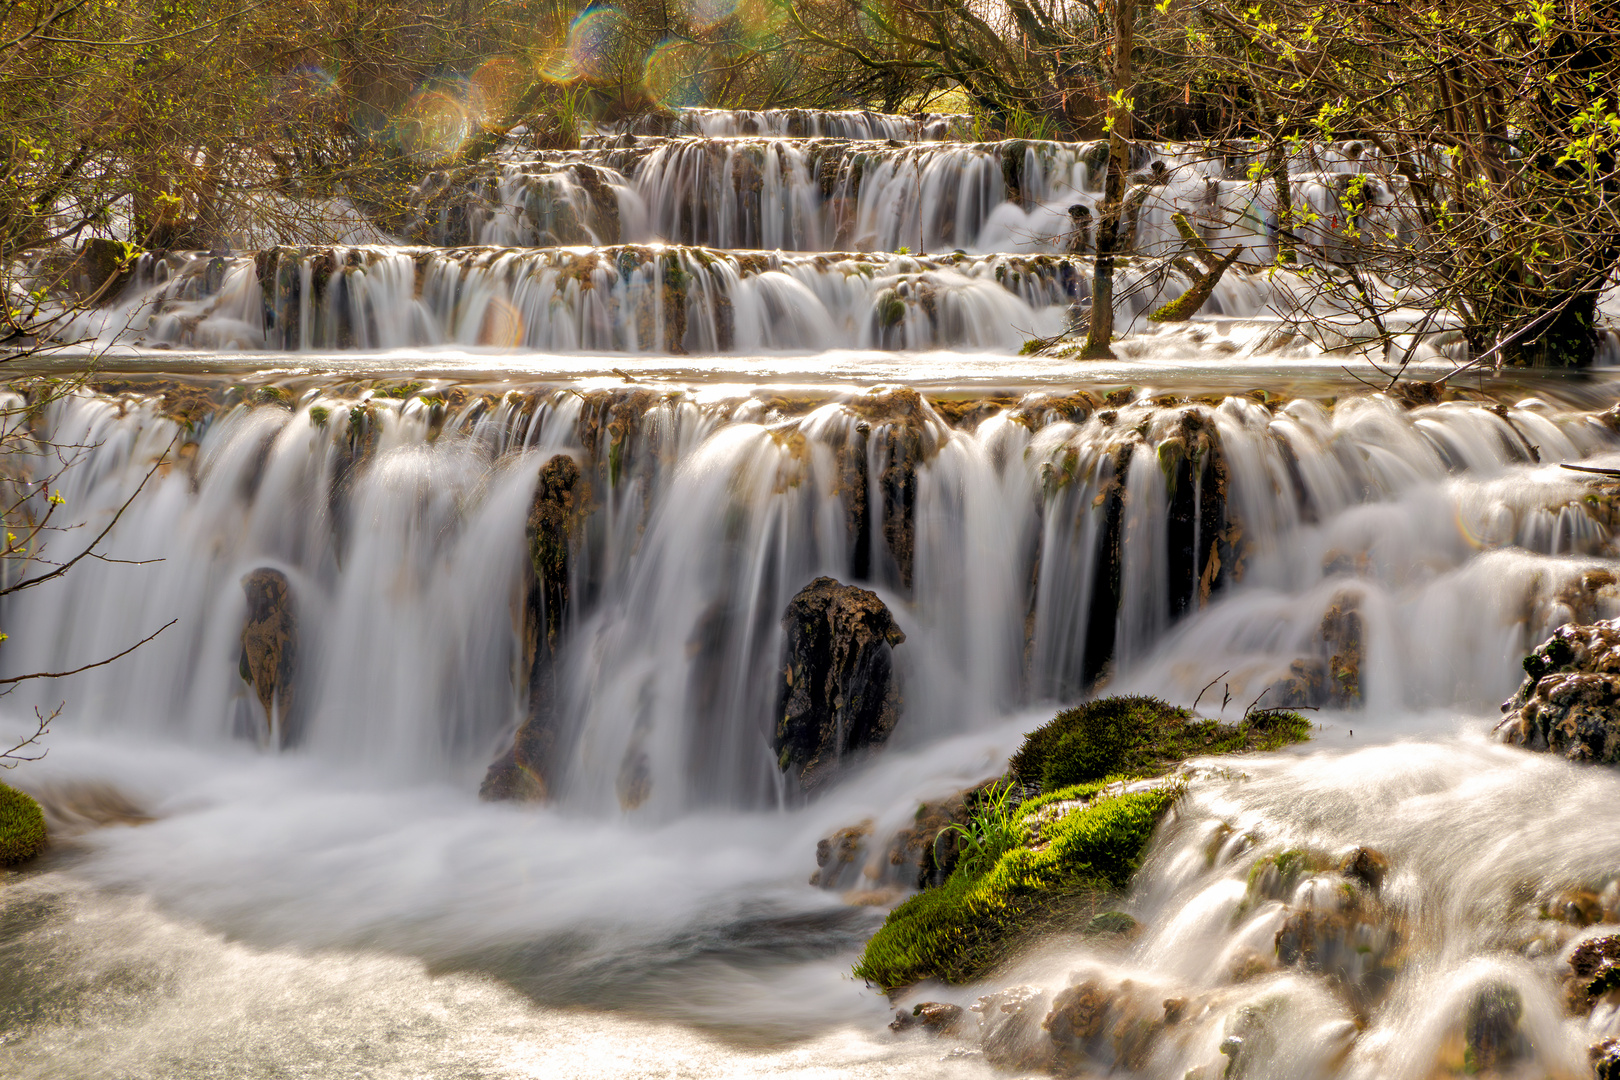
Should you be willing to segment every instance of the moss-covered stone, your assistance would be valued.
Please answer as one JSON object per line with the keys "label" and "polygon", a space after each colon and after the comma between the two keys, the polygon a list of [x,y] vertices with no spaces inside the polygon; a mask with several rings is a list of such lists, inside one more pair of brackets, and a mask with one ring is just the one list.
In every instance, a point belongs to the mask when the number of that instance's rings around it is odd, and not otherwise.
{"label": "moss-covered stone", "polygon": [[0,783],[0,866],[12,866],[33,858],[43,850],[47,839],[46,827],[42,809],[34,799],[25,793]]}
{"label": "moss-covered stone", "polygon": [[1310,738],[1310,721],[1295,712],[1273,711],[1251,714],[1234,726],[1196,717],[1188,710],[1147,696],[1120,696],[1101,699],[1060,713],[1050,722],[1030,734],[1010,762],[1011,771],[1021,784],[1038,786],[1044,792],[1117,775],[1150,775],[1192,756],[1274,750]]}
{"label": "moss-covered stone", "polygon": [[[1106,903],[1124,889],[1145,855],[1156,824],[1181,789],[1172,779],[1112,782],[1099,778],[1161,773],[1190,756],[1273,749],[1309,738],[1310,724],[1302,715],[1277,711],[1251,714],[1236,726],[1198,719],[1186,710],[1150,697],[1114,697],[1065,711],[1030,735],[1010,763],[1011,782],[976,790],[966,825],[944,826],[960,834],[959,856],[943,885],[925,890],[896,908],[867,946],[854,972],[889,991],[930,977],[960,983],[980,977],[1034,933],[1063,926],[1095,935],[1132,934],[1135,920]],[[1284,853],[1265,863],[1275,873],[1304,867],[1307,861]],[[1022,799],[1038,783],[1042,794]]]}
{"label": "moss-covered stone", "polygon": [[1022,817],[1014,826],[1021,842],[1006,849],[984,869],[980,860],[963,860],[943,886],[920,893],[895,909],[862,954],[854,974],[888,990],[932,977],[955,983],[973,980],[1010,953],[1021,938],[1124,888],[1140,864],[1157,822],[1175,797],[1168,785],[1135,792],[1099,793],[1083,805],[1037,826],[1032,815]]}

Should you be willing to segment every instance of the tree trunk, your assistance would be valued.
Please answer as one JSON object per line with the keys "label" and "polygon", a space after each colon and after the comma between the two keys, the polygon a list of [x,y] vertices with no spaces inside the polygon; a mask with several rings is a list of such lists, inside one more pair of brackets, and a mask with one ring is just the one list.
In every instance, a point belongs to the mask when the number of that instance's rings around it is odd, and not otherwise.
{"label": "tree trunk", "polygon": [[1133,136],[1132,102],[1133,82],[1131,55],[1134,40],[1135,0],[1116,0],[1114,45],[1116,98],[1111,107],[1110,151],[1104,199],[1099,216],[1089,332],[1081,354],[1081,359],[1106,359],[1114,357],[1110,344],[1113,336],[1113,283],[1114,257],[1124,203],[1124,194],[1130,163],[1130,141]]}

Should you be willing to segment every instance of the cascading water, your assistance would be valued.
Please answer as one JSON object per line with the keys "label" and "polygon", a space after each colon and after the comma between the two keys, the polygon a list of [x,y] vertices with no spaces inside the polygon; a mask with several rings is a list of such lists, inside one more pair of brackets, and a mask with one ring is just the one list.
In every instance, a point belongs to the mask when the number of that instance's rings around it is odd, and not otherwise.
{"label": "cascading water", "polygon": [[[1561,958],[1587,931],[1553,918],[1564,891],[1614,880],[1620,859],[1604,823],[1620,779],[1486,741],[1524,653],[1557,625],[1619,615],[1613,485],[1559,464],[1620,465],[1619,395],[1602,374],[1374,392],[1355,317],[1291,272],[1228,275],[1193,323],[1158,329],[1141,317],[1187,286],[1180,272],[1137,263],[1120,271],[1120,360],[1104,366],[1010,356],[1028,338],[1055,335],[1091,285],[1067,207],[1096,203],[1094,147],[936,142],[939,118],[689,112],[676,130],[604,133],[576,152],[504,150],[485,172],[424,181],[403,247],[376,244],[147,256],[120,303],[76,325],[120,348],[89,387],[24,416],[30,436],[74,451],[58,492],[73,523],[40,558],[61,559],[118,516],[97,557],[4,601],[3,676],[74,670],[175,622],[129,658],[17,690],[4,719],[65,702],[45,759],[8,776],[48,806],[56,851],[0,892],[0,1071],[23,1075],[201,1075],[228,1053],[246,1075],[346,1070],[369,1075],[994,1075],[991,1060],[887,1029],[887,1004],[847,974],[896,891],[882,865],[850,892],[808,886],[819,841],[866,820],[880,836],[912,823],[919,807],[1000,773],[1024,733],[1088,693],[1148,692],[1233,718],[1252,700],[1320,709],[1315,740],[1293,752],[1201,765],[1122,904],[1143,929],[1123,945],[1047,942],[988,985],[925,991],[962,1004],[1014,981],[1047,998],[1093,982],[1115,1032],[1141,1021],[1153,1042],[1098,1045],[1122,1075],[1219,1077],[1240,1052],[1244,1077],[1423,1077],[1465,1071],[1479,1017],[1514,1009],[1513,1059],[1523,1075],[1572,1076],[1615,1017],[1565,1018],[1558,995]],[[892,652],[904,708],[889,742],[810,799],[789,778],[773,743],[788,601],[820,575],[873,590],[905,635]],[[1130,223],[1137,252],[1166,253],[1182,210],[1215,242],[1267,259],[1276,217],[1243,160],[1170,146],[1139,156]],[[1388,184],[1376,162],[1344,145],[1295,162],[1295,198],[1319,216],[1306,258],[1332,258],[1346,176]],[[484,804],[476,792],[545,699],[544,804]],[[260,686],[244,640],[254,581],[286,589],[276,644],[290,674]],[[549,513],[569,521],[564,578],[533,589]],[[1390,859],[1375,905],[1336,866],[1362,845]],[[1459,346],[1434,319],[1410,370],[1448,376]],[[1340,951],[1314,968],[1275,944],[1305,927]],[[21,454],[0,475],[9,491],[44,465]],[[1393,185],[1361,211],[1401,225]]]}

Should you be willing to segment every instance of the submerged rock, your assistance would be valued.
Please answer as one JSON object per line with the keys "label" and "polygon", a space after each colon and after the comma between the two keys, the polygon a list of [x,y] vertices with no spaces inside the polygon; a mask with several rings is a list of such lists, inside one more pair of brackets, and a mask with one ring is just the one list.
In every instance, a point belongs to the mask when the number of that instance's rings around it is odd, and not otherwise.
{"label": "submerged rock", "polygon": [[810,885],[832,890],[850,888],[857,884],[865,862],[867,842],[873,831],[873,823],[868,819],[859,825],[844,828],[818,842],[816,854],[817,869],[810,878]]}
{"label": "submerged rock", "polygon": [[[588,513],[589,487],[573,457],[558,453],[542,466],[526,529],[528,551],[523,602],[523,638],[528,676],[528,709],[507,750],[492,763],[480,788],[480,797],[487,800],[541,801],[549,797],[552,780],[550,771],[556,759],[555,664],[570,600],[572,552]],[[620,798],[629,805],[639,805],[649,792],[645,771],[627,757],[619,782]]]}
{"label": "submerged rock", "polygon": [[1087,977],[1071,976],[1075,981],[1057,995],[1043,1024],[1053,1047],[1057,1075],[1080,1076],[1121,1068],[1137,1074],[1145,1070],[1167,1027],[1179,1023],[1190,1005],[1186,998],[1166,998],[1131,980],[1108,980],[1094,975]]}
{"label": "submerged rock", "polygon": [[239,674],[252,687],[263,710],[263,741],[284,748],[295,744],[301,735],[299,715],[294,690],[298,651],[297,619],[289,579],[282,571],[262,567],[243,577],[241,584],[247,598],[248,610],[241,638]]}
{"label": "submerged rock", "polygon": [[1603,620],[1587,625],[1565,625],[1523,660],[1526,676],[1517,693],[1501,706],[1506,715],[1497,728],[1504,742],[1531,750],[1556,752],[1570,760],[1612,764],[1620,762],[1620,620]]}
{"label": "submerged rock", "polygon": [[790,602],[782,620],[786,635],[778,717],[772,745],[782,771],[791,773],[804,791],[822,785],[845,757],[883,745],[900,718],[901,698],[892,660],[892,649],[906,640],[883,601],[873,593],[823,576],[804,588]]}
{"label": "submerged rock", "polygon": [[1017,1070],[1046,1069],[1054,1062],[1055,1052],[1052,1040],[1043,1036],[1043,1021],[1048,1012],[1048,1000],[1044,991],[1035,986],[1014,986],[979,998],[972,1010],[980,1015],[981,1044],[987,1061],[1001,1068]]}
{"label": "submerged rock", "polygon": [[909,1014],[899,1010],[889,1027],[897,1032],[920,1028],[940,1037],[956,1037],[963,1034],[966,1024],[966,1014],[962,1007],[951,1003],[933,1002],[923,1002],[915,1006]]}
{"label": "submerged rock", "polygon": [[1465,1048],[1465,1067],[1468,1072],[1506,1071],[1529,1055],[1531,1051],[1528,1035],[1521,1027],[1524,1009],[1522,998],[1517,990],[1507,984],[1493,984],[1482,987],[1470,1000],[1463,1018],[1463,1036]]}
{"label": "submerged rock", "polygon": [[1331,707],[1344,709],[1361,707],[1363,697],[1361,672],[1365,649],[1365,623],[1359,593],[1342,589],[1332,599],[1322,618],[1317,634],[1317,655],[1302,657],[1291,663],[1288,674],[1271,684],[1263,700],[1277,707]]}
{"label": "submerged rock", "polygon": [[1058,993],[1042,1025],[1048,1032],[1059,1069],[1065,1072],[1074,1072],[1089,1059],[1095,1057],[1102,1042],[1111,1002],[1110,995],[1104,992],[1099,981],[1092,979],[1066,988]]}
{"label": "submerged rock", "polygon": [[1359,847],[1354,849],[1341,860],[1339,872],[1352,880],[1359,881],[1375,893],[1379,891],[1389,871],[1390,865],[1388,858],[1376,850],[1368,847]]}

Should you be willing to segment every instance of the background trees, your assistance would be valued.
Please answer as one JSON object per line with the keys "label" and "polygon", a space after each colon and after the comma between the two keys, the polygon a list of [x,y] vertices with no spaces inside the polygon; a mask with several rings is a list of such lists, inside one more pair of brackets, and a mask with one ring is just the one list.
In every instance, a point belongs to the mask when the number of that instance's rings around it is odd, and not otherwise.
{"label": "background trees", "polygon": [[[1615,141],[1620,138],[1620,5],[1611,2],[1455,0],[1326,4],[1310,0],[636,0],[584,5],[577,0],[218,0],[15,0],[0,11],[0,266],[100,234],[140,247],[270,243],[282,232],[343,237],[369,219],[389,223],[426,167],[476,160],[521,121],[541,145],[571,145],[585,119],[617,120],[680,105],[923,108],[942,102],[974,112],[980,137],[1191,139],[1228,160],[1246,156],[1278,226],[1274,257],[1287,263],[1302,244],[1317,250],[1307,268],[1327,290],[1363,299],[1376,321],[1407,305],[1455,312],[1474,356],[1515,363],[1581,363],[1591,357],[1597,296],[1620,257]],[[1288,164],[1330,141],[1362,150],[1371,173],[1385,175],[1417,227],[1392,230],[1367,182],[1342,183],[1326,222],[1290,182]],[[8,333],[30,337],[38,275],[28,289],[9,282]]]}

